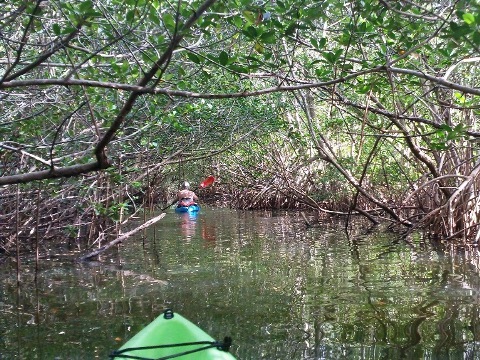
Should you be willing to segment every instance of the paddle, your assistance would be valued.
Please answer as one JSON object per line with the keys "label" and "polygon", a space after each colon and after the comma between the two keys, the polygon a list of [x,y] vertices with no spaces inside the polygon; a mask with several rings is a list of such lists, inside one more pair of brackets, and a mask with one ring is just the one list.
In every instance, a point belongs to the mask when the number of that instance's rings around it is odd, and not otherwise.
{"label": "paddle", "polygon": [[199,186],[200,188],[204,188],[210,186],[215,180],[216,179],[212,176],[210,176],[206,178]]}
{"label": "paddle", "polygon": [[[205,188],[213,184],[215,180],[215,177],[213,176],[208,176],[207,178],[202,181],[198,187],[191,191],[196,191],[200,188]],[[174,201],[173,201],[167,206],[160,211],[164,211],[173,205],[173,204],[177,202],[178,200],[176,197]]]}

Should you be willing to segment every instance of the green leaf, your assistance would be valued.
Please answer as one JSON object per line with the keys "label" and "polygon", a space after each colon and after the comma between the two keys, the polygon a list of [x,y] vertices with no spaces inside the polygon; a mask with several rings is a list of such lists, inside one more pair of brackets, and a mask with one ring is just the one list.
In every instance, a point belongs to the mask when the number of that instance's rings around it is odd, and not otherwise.
{"label": "green leaf", "polygon": [[127,72],[129,70],[130,66],[130,65],[127,60],[124,60],[121,66],[121,68],[123,72]]}
{"label": "green leaf", "polygon": [[431,144],[431,148],[434,150],[438,150],[440,151],[445,150],[449,149],[448,148],[445,143],[437,142],[432,142]]}
{"label": "green leaf", "polygon": [[312,67],[318,63],[324,63],[324,61],[320,59],[317,59],[313,61],[309,64],[305,64],[309,67],[307,68],[314,68]]}
{"label": "green leaf", "polygon": [[179,66],[178,70],[178,74],[181,76],[185,76],[186,74],[186,72],[183,67]]}
{"label": "green leaf", "polygon": [[474,32],[473,35],[472,39],[473,41],[476,45],[480,45],[480,30],[479,32],[478,30]]}
{"label": "green leaf", "polygon": [[242,21],[241,17],[237,16],[235,18],[234,16],[233,23],[234,25],[239,28],[242,26]]}
{"label": "green leaf", "polygon": [[294,35],[293,34],[298,27],[299,26],[295,23],[293,23],[289,25],[285,31],[285,35],[288,36]]}
{"label": "green leaf", "polygon": [[248,73],[249,71],[249,69],[243,66],[238,65],[234,64],[230,64],[232,65],[229,65],[229,69],[235,72],[242,73]]}
{"label": "green leaf", "polygon": [[152,5],[155,10],[159,10],[160,6],[159,0],[152,0],[151,5],[152,3]]}
{"label": "green leaf", "polygon": [[241,32],[247,37],[251,39],[253,39],[257,37],[258,35],[256,28],[252,26],[249,26],[244,30]]}
{"label": "green leaf", "polygon": [[321,68],[315,69],[315,73],[318,78],[321,79],[329,79],[333,75],[330,67],[326,68]]}
{"label": "green leaf", "polygon": [[262,54],[264,51],[264,47],[262,43],[261,45],[261,43],[257,41],[255,44],[254,48],[258,53]]}
{"label": "green leaf", "polygon": [[349,44],[351,41],[351,37],[350,33],[345,31],[339,38],[338,40],[340,44],[345,46]]}
{"label": "green leaf", "polygon": [[341,55],[343,51],[342,49],[338,49],[335,53],[328,51],[323,52],[322,55],[329,63],[334,64],[337,62]]}
{"label": "green leaf", "polygon": [[259,57],[253,56],[245,56],[245,60],[252,64],[261,64],[263,63],[261,59]]}
{"label": "green leaf", "polygon": [[335,55],[335,59],[337,60],[340,59],[340,58],[343,53],[343,49],[341,48],[339,49],[337,49],[334,54]]}
{"label": "green leaf", "polygon": [[58,23],[56,23],[52,25],[52,29],[55,35],[57,35],[57,36],[61,34],[61,29]]}
{"label": "green leaf", "polygon": [[118,74],[122,73],[121,72],[120,66],[118,66],[117,62],[114,60],[113,59],[110,63],[110,69],[114,71]]}
{"label": "green leaf", "polygon": [[454,95],[458,102],[462,104],[464,104],[466,102],[466,98],[464,94],[459,92],[455,92]]}
{"label": "green leaf", "polygon": [[82,2],[79,6],[79,10],[83,13],[89,12],[94,8],[93,3],[91,0],[89,0]]}
{"label": "green leaf", "polygon": [[183,80],[181,80],[177,82],[177,88],[180,90],[184,90],[188,88],[188,84]]}
{"label": "green leaf", "polygon": [[200,64],[201,62],[201,60],[196,54],[189,52],[188,51],[187,55],[190,60],[191,61],[197,64]]}
{"label": "green leaf", "polygon": [[228,54],[224,51],[220,51],[222,52],[219,55],[219,60],[220,64],[224,66],[228,64],[229,58]]}
{"label": "green leaf", "polygon": [[126,14],[126,19],[128,22],[132,22],[134,18],[135,14],[135,10],[129,10]]}
{"label": "green leaf", "polygon": [[161,24],[160,19],[157,14],[156,10],[154,9],[152,9],[149,13],[149,20],[153,23],[157,25],[159,25]]}
{"label": "green leaf", "polygon": [[251,11],[246,10],[242,12],[246,20],[250,23],[255,23],[256,19],[256,15],[255,13]]}
{"label": "green leaf", "polygon": [[452,30],[453,36],[455,39],[459,39],[465,35],[466,35],[471,32],[471,30],[469,26],[464,24],[465,25],[459,25],[453,22],[451,22],[450,25],[450,29]]}
{"label": "green leaf", "polygon": [[69,34],[77,30],[75,27],[69,26],[65,28],[60,32],[63,34]]}
{"label": "green leaf", "polygon": [[153,62],[152,58],[150,57],[148,53],[144,52],[142,52],[141,57],[142,55],[142,59],[145,64],[149,64]]}
{"label": "green leaf", "polygon": [[448,132],[446,139],[449,140],[454,140],[457,136],[458,135],[454,132],[450,132],[449,134]]}
{"label": "green leaf", "polygon": [[162,19],[164,23],[164,24],[168,30],[173,32],[175,30],[176,24],[175,19],[172,14],[168,13],[167,13],[163,15]]}
{"label": "green leaf", "polygon": [[213,54],[207,54],[207,59],[212,60],[210,61],[214,62],[218,61],[218,58]]}
{"label": "green leaf", "polygon": [[268,44],[275,44],[276,42],[275,32],[274,31],[270,31],[261,35],[260,39],[265,43]]}
{"label": "green leaf", "polygon": [[450,132],[454,130],[449,126],[445,124],[442,124],[439,128],[440,129],[436,131],[437,133]]}
{"label": "green leaf", "polygon": [[355,89],[358,94],[365,94],[369,92],[371,88],[371,85],[369,84],[363,84]]}
{"label": "green leaf", "polygon": [[475,23],[475,16],[473,14],[469,13],[464,13],[462,17],[465,23],[469,25],[471,25]]}

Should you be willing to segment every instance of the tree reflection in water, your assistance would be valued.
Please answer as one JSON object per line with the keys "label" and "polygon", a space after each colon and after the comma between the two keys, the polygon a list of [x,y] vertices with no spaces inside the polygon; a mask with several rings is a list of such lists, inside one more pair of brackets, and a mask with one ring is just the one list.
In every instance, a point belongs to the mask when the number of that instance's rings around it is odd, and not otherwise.
{"label": "tree reflection in water", "polygon": [[58,249],[43,249],[39,272],[35,275],[33,262],[22,258],[21,288],[16,287],[16,263],[9,257],[0,268],[0,358],[106,358],[109,352],[142,328],[166,307],[172,307],[217,338],[233,336],[232,352],[240,359],[474,359],[478,358],[480,333],[479,300],[480,282],[478,249],[460,252],[431,246],[419,238],[407,244],[392,235],[379,232],[361,233],[362,226],[348,238],[343,231],[343,224],[325,221],[320,228],[305,229],[303,218],[297,213],[247,212],[203,209],[197,217],[169,213],[155,228],[147,229],[145,241],[127,241],[117,251],[106,254],[96,263],[73,263],[71,253],[59,258]]}

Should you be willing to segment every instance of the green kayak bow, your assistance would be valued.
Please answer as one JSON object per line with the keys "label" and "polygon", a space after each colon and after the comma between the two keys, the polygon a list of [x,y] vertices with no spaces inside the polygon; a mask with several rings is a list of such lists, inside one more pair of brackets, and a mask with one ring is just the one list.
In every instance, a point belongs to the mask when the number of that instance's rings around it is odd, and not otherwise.
{"label": "green kayak bow", "polygon": [[110,356],[111,359],[161,360],[168,359],[191,360],[235,360],[235,357],[228,352],[232,339],[226,336],[223,342],[217,341],[197,326],[179,314],[168,309],[123,345],[120,349],[113,352]]}

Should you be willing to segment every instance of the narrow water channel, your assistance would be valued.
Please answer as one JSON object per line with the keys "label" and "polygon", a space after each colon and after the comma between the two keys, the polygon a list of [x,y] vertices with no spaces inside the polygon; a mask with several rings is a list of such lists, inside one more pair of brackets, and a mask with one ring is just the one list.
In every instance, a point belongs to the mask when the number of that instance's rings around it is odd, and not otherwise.
{"label": "narrow water channel", "polygon": [[2,258],[0,264],[0,359],[106,359],[111,350],[116,349],[168,307],[188,318],[214,337],[220,339],[227,335],[233,338],[232,352],[239,360],[264,359],[480,359],[480,285],[478,252],[455,254],[434,248],[418,239],[409,244],[388,235],[373,232],[346,237],[341,224],[327,222],[319,228],[306,229],[298,213],[275,212],[246,212],[204,208],[196,217],[170,213],[142,236],[127,241],[116,251],[112,251],[95,262],[73,263],[66,249],[41,249],[44,257],[36,274],[34,260],[22,259],[21,286],[17,288],[15,260]]}

